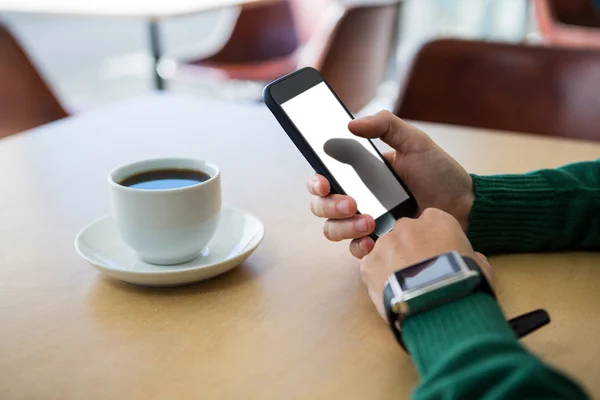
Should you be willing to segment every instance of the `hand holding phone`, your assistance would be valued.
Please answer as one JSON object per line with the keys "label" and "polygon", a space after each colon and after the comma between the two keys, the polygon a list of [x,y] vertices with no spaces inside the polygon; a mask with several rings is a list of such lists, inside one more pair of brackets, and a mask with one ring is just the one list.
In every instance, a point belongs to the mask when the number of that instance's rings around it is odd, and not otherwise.
{"label": "hand holding phone", "polygon": [[319,73],[311,68],[305,68],[269,84],[264,91],[265,102],[291,139],[316,171],[327,178],[334,193],[348,194],[356,200],[359,212],[371,215],[375,219],[376,225],[373,238],[390,231],[396,219],[407,216],[412,218],[417,212],[417,203],[404,184],[390,167],[370,140],[354,136],[348,129],[348,123],[353,119],[351,115]]}

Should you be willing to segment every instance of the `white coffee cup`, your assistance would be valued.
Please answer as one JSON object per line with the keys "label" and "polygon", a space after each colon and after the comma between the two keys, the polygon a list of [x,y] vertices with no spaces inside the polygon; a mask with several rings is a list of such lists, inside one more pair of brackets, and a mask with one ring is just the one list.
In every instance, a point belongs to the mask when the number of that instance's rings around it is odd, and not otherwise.
{"label": "white coffee cup", "polygon": [[[200,160],[184,158],[164,158],[140,161],[116,168],[109,175],[110,194],[113,216],[118,230],[125,243],[138,254],[141,259],[149,263],[161,265],[173,265],[188,261],[200,255],[214,234],[218,225],[221,206],[221,189],[219,169],[215,166]],[[167,169],[182,169],[202,172],[211,176],[208,180],[189,186],[170,189],[141,189],[120,185],[125,179],[144,172]]]}

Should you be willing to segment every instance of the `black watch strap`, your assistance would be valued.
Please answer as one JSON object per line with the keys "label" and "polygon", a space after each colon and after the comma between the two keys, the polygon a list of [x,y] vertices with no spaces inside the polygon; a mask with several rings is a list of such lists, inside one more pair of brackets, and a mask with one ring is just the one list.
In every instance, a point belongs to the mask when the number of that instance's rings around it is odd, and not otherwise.
{"label": "black watch strap", "polygon": [[[550,322],[549,314],[543,309],[538,309],[522,315],[507,321],[518,339],[531,333]],[[482,278],[481,282],[476,290],[487,294],[491,296],[495,299],[496,297],[486,277],[481,270],[478,264],[470,257],[463,256],[464,261],[470,269],[476,270],[481,274]],[[400,323],[397,315],[393,313],[391,307],[387,306],[385,308],[389,325],[396,339],[403,349],[408,352],[402,338]],[[389,284],[386,284],[384,291],[384,304],[389,305],[394,297],[393,292]]]}

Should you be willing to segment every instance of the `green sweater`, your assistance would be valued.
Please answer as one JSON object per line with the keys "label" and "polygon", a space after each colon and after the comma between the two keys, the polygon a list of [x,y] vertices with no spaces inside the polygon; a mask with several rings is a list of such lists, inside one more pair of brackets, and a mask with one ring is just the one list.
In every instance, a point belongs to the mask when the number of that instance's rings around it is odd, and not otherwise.
{"label": "green sweater", "polygon": [[[407,319],[403,327],[405,340],[422,380],[413,395],[415,399],[549,399],[586,399],[586,395],[580,387],[562,373],[549,367],[521,346],[509,327],[496,301],[487,295],[478,293]],[[600,249],[600,162],[583,162],[552,170],[542,170],[523,175],[473,176],[475,200],[471,213],[468,235],[475,249],[482,252],[529,252],[541,250],[580,249]]]}

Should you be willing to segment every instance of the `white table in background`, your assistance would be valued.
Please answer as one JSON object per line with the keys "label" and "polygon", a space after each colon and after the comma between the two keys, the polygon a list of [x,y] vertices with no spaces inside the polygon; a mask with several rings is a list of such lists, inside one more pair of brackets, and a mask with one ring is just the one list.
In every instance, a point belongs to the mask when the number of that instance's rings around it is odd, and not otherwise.
{"label": "white table in background", "polygon": [[163,52],[160,38],[159,21],[169,18],[196,14],[211,10],[228,7],[246,5],[261,5],[282,0],[0,0],[0,13],[5,12],[90,17],[96,16],[101,17],[128,17],[143,18],[147,20],[151,49],[154,65],[153,72],[156,88],[160,90],[164,89],[164,82],[158,73],[157,66]]}

